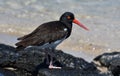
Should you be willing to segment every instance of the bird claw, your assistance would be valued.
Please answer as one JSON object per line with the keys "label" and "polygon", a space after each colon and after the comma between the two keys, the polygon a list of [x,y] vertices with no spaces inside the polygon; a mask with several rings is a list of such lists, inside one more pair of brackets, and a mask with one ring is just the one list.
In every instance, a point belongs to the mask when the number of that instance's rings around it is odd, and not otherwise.
{"label": "bird claw", "polygon": [[53,66],[52,61],[50,61],[49,69],[61,69],[61,67],[59,67]]}
{"label": "bird claw", "polygon": [[49,69],[61,69],[61,67],[58,67],[51,65],[50,64]]}

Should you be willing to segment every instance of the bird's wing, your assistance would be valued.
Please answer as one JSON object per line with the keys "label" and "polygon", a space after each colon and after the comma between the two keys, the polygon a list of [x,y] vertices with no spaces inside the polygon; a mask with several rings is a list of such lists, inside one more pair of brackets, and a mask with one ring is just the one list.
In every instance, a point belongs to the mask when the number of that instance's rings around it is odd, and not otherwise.
{"label": "bird's wing", "polygon": [[20,38],[18,39],[21,40],[20,42],[16,43],[16,46],[22,46],[26,47],[30,45],[41,45],[45,43],[52,42],[53,42],[60,39],[65,38],[68,32],[66,31],[64,31],[65,26],[62,26],[64,25],[60,22],[51,22],[43,24],[40,26],[35,30],[31,33],[27,35]]}

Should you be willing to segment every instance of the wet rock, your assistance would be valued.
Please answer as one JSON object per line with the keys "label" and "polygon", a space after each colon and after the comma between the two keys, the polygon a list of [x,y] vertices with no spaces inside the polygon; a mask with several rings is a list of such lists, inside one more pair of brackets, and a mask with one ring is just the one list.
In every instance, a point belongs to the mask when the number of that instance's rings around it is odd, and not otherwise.
{"label": "wet rock", "polygon": [[53,65],[62,67],[62,69],[48,69],[49,63],[48,65],[47,58],[50,59],[50,55],[49,54],[51,53],[47,52],[48,53],[46,56],[46,51],[43,49],[41,49],[34,47],[29,48],[24,50],[18,51],[13,47],[8,45],[0,44],[0,67],[6,71],[4,72],[8,72],[3,68],[7,68],[9,67],[14,69],[10,71],[12,72],[17,76],[89,76],[87,75],[92,76],[108,76],[108,73],[100,73],[100,72],[93,63],[89,63],[83,59],[82,58],[78,58],[63,52],[60,50],[58,50],[52,51],[53,57],[54,62]]}
{"label": "wet rock", "polygon": [[120,76],[120,52],[114,52],[112,53],[105,53],[95,58],[94,60],[100,62],[98,63],[102,64],[100,65],[105,67],[108,68],[108,70],[112,72],[114,76]]}

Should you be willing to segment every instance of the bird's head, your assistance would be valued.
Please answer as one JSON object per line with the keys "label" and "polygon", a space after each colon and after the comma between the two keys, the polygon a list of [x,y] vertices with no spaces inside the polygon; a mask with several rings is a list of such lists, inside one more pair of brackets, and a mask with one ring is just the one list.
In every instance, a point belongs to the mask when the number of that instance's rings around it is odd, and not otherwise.
{"label": "bird's head", "polygon": [[63,14],[62,15],[60,18],[61,23],[62,22],[71,24],[74,23],[78,25],[84,29],[86,30],[90,30],[89,29],[76,19],[73,13],[69,12],[66,12]]}

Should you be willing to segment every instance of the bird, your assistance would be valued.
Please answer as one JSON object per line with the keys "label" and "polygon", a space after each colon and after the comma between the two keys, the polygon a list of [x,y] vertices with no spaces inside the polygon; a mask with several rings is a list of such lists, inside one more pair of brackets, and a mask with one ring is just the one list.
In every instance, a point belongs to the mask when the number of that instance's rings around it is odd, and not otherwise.
{"label": "bird", "polygon": [[[64,13],[63,13],[59,19],[59,20],[47,22],[42,24],[32,32],[28,34],[18,38],[19,42],[18,42],[14,45],[18,46],[15,48],[20,50],[23,49],[24,49],[30,46],[37,46],[41,47],[50,48],[54,50],[57,46],[71,35],[72,28],[73,24],[71,23],[74,23],[78,25],[84,29],[88,31],[89,29],[79,21],[77,20],[72,12],[66,12]],[[51,62],[50,60],[49,68],[57,68],[57,67],[53,66],[52,60]],[[59,68],[61,67],[58,67],[58,69]]]}

